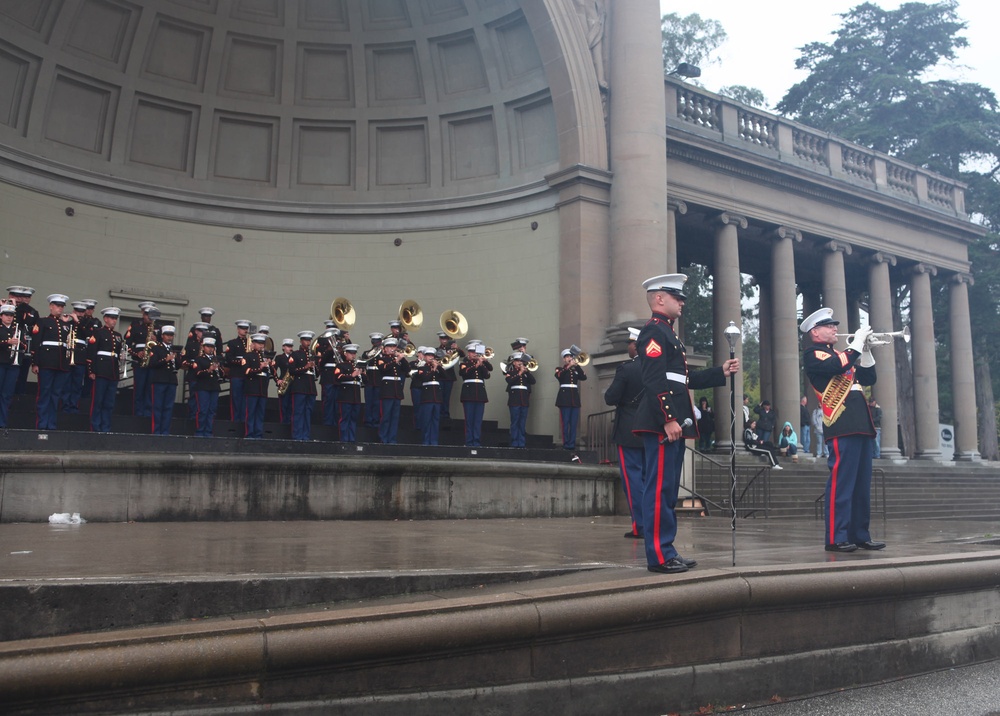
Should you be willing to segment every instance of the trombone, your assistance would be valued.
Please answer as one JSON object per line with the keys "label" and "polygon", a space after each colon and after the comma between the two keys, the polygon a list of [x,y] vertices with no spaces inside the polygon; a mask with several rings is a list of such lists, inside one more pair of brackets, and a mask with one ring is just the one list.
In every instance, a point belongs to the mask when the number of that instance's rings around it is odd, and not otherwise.
{"label": "trombone", "polygon": [[[900,331],[877,333],[873,332],[867,337],[866,344],[869,346],[879,346],[891,344],[895,338],[901,338],[905,343],[909,343],[911,339],[910,331],[908,325]],[[838,338],[844,337],[845,338],[853,336],[853,334],[841,334],[836,334]]]}
{"label": "trombone", "polygon": [[583,367],[588,365],[591,359],[589,354],[583,351],[579,346],[572,344],[569,349],[578,366]]}

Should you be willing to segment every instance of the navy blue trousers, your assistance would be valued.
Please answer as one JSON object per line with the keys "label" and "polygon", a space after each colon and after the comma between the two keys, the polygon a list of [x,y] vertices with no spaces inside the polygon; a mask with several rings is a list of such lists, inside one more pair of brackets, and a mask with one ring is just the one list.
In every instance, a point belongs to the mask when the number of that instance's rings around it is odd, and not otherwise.
{"label": "navy blue trousers", "polygon": [[16,390],[17,381],[19,376],[20,366],[11,364],[0,365],[0,427],[7,427],[9,408]]}
{"label": "navy blue trousers", "polygon": [[151,414],[151,395],[150,384],[151,372],[149,368],[136,367],[134,367],[133,388],[133,416],[149,417]]}
{"label": "navy blue trousers", "polygon": [[357,428],[361,410],[361,404],[343,403],[337,403],[339,418],[338,422],[339,430],[339,441],[352,443],[357,441]]}
{"label": "navy blue trousers", "polygon": [[561,428],[563,439],[563,449],[572,450],[576,447],[577,428],[580,412],[580,407],[560,407]]}
{"label": "navy blue trousers", "polygon": [[381,411],[380,420],[378,424],[380,441],[384,444],[396,444],[398,441],[398,426],[401,400],[396,399],[381,399],[380,404]]}
{"label": "navy blue trousers", "polygon": [[244,392],[245,378],[230,378],[230,419],[234,421],[240,422],[245,420],[245,409],[246,411]]}
{"label": "navy blue trousers", "polygon": [[528,406],[509,406],[510,422],[510,446],[515,447],[522,448],[526,447],[526,424],[528,413]]}
{"label": "navy blue trousers", "polygon": [[465,446],[470,447],[477,447],[481,446],[481,429],[485,408],[485,402],[473,402],[469,401],[463,403],[465,419]]}
{"label": "navy blue trousers", "polygon": [[152,434],[161,435],[169,435],[173,409],[177,386],[169,383],[151,383]]}
{"label": "navy blue trousers", "polygon": [[661,433],[643,433],[645,463],[643,472],[642,527],[645,539],[645,552],[649,566],[661,565],[678,556],[674,544],[677,528],[675,509],[678,497],[680,479],[685,449],[684,439],[660,444]]}
{"label": "navy blue trousers", "polygon": [[339,393],[339,386],[335,383],[322,385],[322,421],[324,426],[334,426],[338,424],[337,401],[337,397]]}
{"label": "navy blue trousers", "polygon": [[266,396],[245,396],[246,409],[245,418],[245,437],[251,439],[261,439],[263,436],[264,418],[267,399]]}
{"label": "navy blue trousers", "polygon": [[40,430],[55,430],[57,426],[57,416],[60,397],[64,394],[65,384],[69,376],[68,372],[44,368],[40,368],[38,372],[38,390],[36,404],[36,427]]}
{"label": "navy blue trousers", "polygon": [[307,394],[292,394],[292,436],[293,440],[307,441],[311,439],[311,431],[312,415],[316,396]]}
{"label": "navy blue trousers", "polygon": [[92,432],[109,433],[111,429],[111,417],[113,413],[117,392],[118,381],[100,377],[96,377],[93,383],[90,415]]}
{"label": "navy blue trousers", "polygon": [[195,391],[193,395],[196,407],[195,430],[196,436],[203,437],[212,437],[214,432],[214,422],[218,407],[219,395],[219,391]]}
{"label": "navy blue trousers", "polygon": [[642,506],[644,463],[644,449],[640,447],[626,447],[618,445],[618,452],[620,472],[624,491],[628,501],[632,523],[633,534],[640,535],[644,534]]}
{"label": "navy blue trousers", "polygon": [[62,398],[62,408],[64,412],[73,414],[79,413],[79,404],[83,391],[83,387],[86,376],[86,364],[79,364],[74,366],[70,367],[68,377]]}
{"label": "navy blue trousers", "polygon": [[422,425],[423,441],[423,445],[434,446],[439,445],[439,434],[442,404],[440,403],[421,403],[420,421]]}
{"label": "navy blue trousers", "polygon": [[825,544],[834,544],[842,542],[861,543],[872,539],[869,531],[870,515],[870,495],[874,438],[862,436],[846,436],[826,440],[829,452],[828,465],[830,472],[825,494]]}

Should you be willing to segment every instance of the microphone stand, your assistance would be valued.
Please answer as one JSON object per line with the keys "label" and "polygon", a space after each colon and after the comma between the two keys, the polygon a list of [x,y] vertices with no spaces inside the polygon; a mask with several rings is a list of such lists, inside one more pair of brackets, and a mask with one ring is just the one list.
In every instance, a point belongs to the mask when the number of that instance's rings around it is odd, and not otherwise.
{"label": "microphone stand", "polygon": [[[730,454],[730,465],[731,487],[730,494],[731,516],[732,554],[732,566],[736,567],[736,528],[737,512],[736,507],[737,493],[736,470],[736,450],[735,446],[736,430],[735,391],[735,373],[730,373],[730,431],[731,435]],[[730,360],[735,359],[735,346],[741,336],[741,332],[734,322],[730,321],[729,326],[725,329],[724,333],[730,349]]]}

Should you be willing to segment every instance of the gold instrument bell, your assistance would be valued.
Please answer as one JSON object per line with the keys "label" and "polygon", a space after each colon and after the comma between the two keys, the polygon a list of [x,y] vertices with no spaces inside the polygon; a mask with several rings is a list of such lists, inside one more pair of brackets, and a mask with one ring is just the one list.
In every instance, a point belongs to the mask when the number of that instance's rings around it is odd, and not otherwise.
{"label": "gold instrument bell", "polygon": [[442,313],[440,317],[439,322],[442,331],[446,333],[448,337],[454,340],[461,339],[467,335],[469,328],[468,320],[459,311],[450,310]]}
{"label": "gold instrument bell", "polygon": [[398,317],[403,326],[406,331],[417,331],[421,327],[423,320],[423,313],[418,303],[412,300],[406,300],[400,305]]}
{"label": "gold instrument bell", "polygon": [[341,331],[349,331],[354,325],[356,321],[356,312],[350,301],[346,298],[340,297],[336,297],[331,304],[330,313],[330,317]]}
{"label": "gold instrument bell", "polygon": [[588,353],[582,351],[576,344],[571,345],[569,350],[579,366],[584,367],[590,363],[590,357]]}

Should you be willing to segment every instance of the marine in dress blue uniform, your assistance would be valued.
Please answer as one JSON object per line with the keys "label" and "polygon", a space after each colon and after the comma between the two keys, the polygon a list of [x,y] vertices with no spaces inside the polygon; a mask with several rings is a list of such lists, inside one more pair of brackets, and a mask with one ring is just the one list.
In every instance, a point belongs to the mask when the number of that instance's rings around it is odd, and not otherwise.
{"label": "marine in dress blue uniform", "polygon": [[248,334],[251,323],[249,320],[237,320],[235,324],[237,328],[237,337],[225,343],[223,351],[223,363],[228,373],[230,388],[230,420],[240,422],[246,422],[246,406],[244,392],[246,369],[246,355],[249,341]]}
{"label": "marine in dress blue uniform", "polygon": [[[194,369],[195,360],[202,352],[203,341],[208,324],[201,322],[196,322],[189,329],[181,355],[181,367],[184,371],[184,381],[188,388],[188,403],[189,409],[188,416],[190,420],[197,421],[197,399],[195,387],[196,375]],[[218,345],[214,341],[213,346]]]}
{"label": "marine in dress blue uniform", "polygon": [[103,325],[92,333],[88,340],[86,355],[86,367],[92,383],[90,419],[92,431],[104,433],[110,432],[118,385],[121,375],[121,360],[123,355],[124,337],[115,330],[120,316],[120,310],[116,307],[102,308]]}
{"label": "marine in dress blue uniform", "polygon": [[309,350],[315,335],[313,331],[302,331],[297,334],[301,345],[288,358],[289,371],[292,382],[288,391],[291,395],[292,435],[293,440],[306,441],[311,440],[311,431],[312,415],[317,394],[316,379],[316,357]]}
{"label": "marine in dress blue uniform", "polygon": [[382,341],[382,352],[376,360],[376,364],[379,383],[379,402],[380,408],[379,433],[380,441],[384,444],[396,444],[398,440],[398,426],[401,402],[404,395],[404,382],[412,366],[401,353],[397,352],[398,340],[389,336]]}
{"label": "marine in dress blue uniform", "polygon": [[510,357],[510,363],[505,374],[506,386],[510,419],[510,446],[514,448],[526,448],[526,424],[529,408],[532,388],[536,383],[535,377],[527,368],[527,363],[531,360],[531,356],[517,349]]}
{"label": "marine in dress blue uniform", "polygon": [[173,325],[167,325],[160,328],[160,341],[153,346],[149,362],[152,418],[151,433],[157,435],[169,435],[178,383],[177,373],[179,352],[173,345],[176,329]]}
{"label": "marine in dress blue uniform", "polygon": [[321,394],[322,422],[324,426],[334,426],[338,425],[337,408],[337,395],[339,391],[339,383],[336,378],[336,368],[341,359],[337,347],[340,330],[335,328],[329,328],[317,339],[318,369]]}
{"label": "marine in dress blue uniform", "polygon": [[641,368],[637,358],[636,341],[640,333],[639,329],[629,327],[628,351],[629,359],[617,367],[614,379],[606,391],[604,397],[606,404],[615,407],[614,426],[612,438],[618,448],[618,459],[623,488],[628,501],[632,523],[631,530],[624,534],[626,538],[643,539],[642,508],[644,458],[643,440],[633,432],[638,405],[643,393]]}
{"label": "marine in dress blue uniform", "polygon": [[15,285],[7,288],[9,301],[13,303],[16,309],[16,323],[20,326],[22,339],[25,347],[24,352],[19,361],[20,365],[15,388],[15,394],[21,394],[27,391],[27,377],[32,361],[31,348],[30,344],[34,327],[40,317],[39,312],[29,304],[36,289],[30,287]]}
{"label": "marine in dress blue uniform", "polygon": [[223,369],[217,353],[217,340],[213,337],[207,336],[202,339],[202,345],[197,355],[191,360],[192,388],[195,398],[196,411],[195,426],[195,435],[199,437],[212,437],[214,433],[214,421],[217,413]]}
{"label": "marine in dress blue uniform", "polygon": [[582,402],[579,387],[580,382],[587,380],[587,376],[582,367],[578,365],[576,358],[570,349],[566,349],[561,352],[562,365],[557,367],[553,373],[559,384],[555,405],[560,409],[560,419],[563,442],[563,448],[567,450],[575,450],[578,424]]}
{"label": "marine in dress blue uniform", "polygon": [[379,376],[377,362],[377,355],[381,352],[384,335],[379,332],[374,332],[368,335],[372,346],[361,355],[366,366],[364,376],[364,426],[374,428],[379,428],[381,416]]}
{"label": "marine in dress blue uniform", "polygon": [[484,357],[486,346],[477,342],[470,342],[466,348],[467,355],[460,364],[459,373],[462,380],[462,386],[460,398],[463,406],[465,418],[465,447],[481,447],[481,430],[485,407],[488,400],[486,383],[493,369],[492,363]]}
{"label": "marine in dress blue uniform", "polygon": [[87,340],[92,332],[92,324],[86,320],[86,304],[82,301],[72,301],[70,305],[74,308],[71,316],[73,320],[73,325],[70,336],[72,357],[68,372],[68,376],[61,399],[63,412],[70,414],[78,414],[80,401],[87,372],[86,367],[86,356]]}
{"label": "marine in dress blue uniform", "polygon": [[421,428],[424,446],[435,446],[439,444],[440,422],[444,396],[443,386],[444,370],[438,361],[445,356],[443,352],[425,346],[424,352],[425,363],[417,369],[416,379],[421,382]]}
{"label": "marine in dress blue uniform", "polygon": [[40,430],[53,430],[57,428],[57,416],[60,397],[64,394],[65,384],[69,376],[71,347],[68,343],[72,324],[71,319],[63,316],[63,310],[68,299],[64,294],[53,294],[48,297],[50,315],[38,320],[33,329],[32,336],[32,370],[38,377],[38,390],[36,402],[36,427]]}
{"label": "marine in dress blue uniform", "polygon": [[0,308],[0,428],[7,427],[9,408],[15,393],[20,367],[19,363],[23,358],[23,350],[24,342],[18,334],[17,315],[16,306],[12,303],[4,303]]}
{"label": "marine in dress blue uniform", "polygon": [[[294,349],[294,340],[286,337],[282,342],[282,352],[275,357],[275,382],[280,387],[291,378],[289,371],[289,359]],[[287,390],[283,390],[278,397],[279,413],[280,424],[291,425],[292,407],[291,393]]]}
{"label": "marine in dress blue uniform", "polygon": [[739,369],[739,359],[728,360],[723,365],[689,373],[684,346],[674,331],[674,323],[681,315],[686,298],[682,290],[687,277],[683,274],[669,274],[649,279],[643,283],[652,315],[639,334],[636,345],[644,392],[638,406],[634,431],[643,438],[645,466],[643,471],[642,522],[648,570],[653,572],[668,573],[684,572],[696,565],[696,561],[680,556],[674,546],[677,526],[675,511],[685,448],[684,440],[697,438],[693,406],[689,390],[725,385],[726,377]]}
{"label": "marine in dress blue uniform", "polygon": [[803,366],[808,380],[819,400],[823,415],[823,435],[829,452],[828,465],[830,472],[825,494],[825,550],[833,552],[850,552],[858,549],[877,550],[885,548],[884,542],[873,541],[869,530],[870,516],[870,495],[875,429],[862,386],[873,386],[876,381],[875,361],[867,341],[872,329],[866,326],[854,333],[845,352],[835,349],[837,321],[833,319],[833,309],[822,308],[803,320],[800,329],[810,339],[803,355]]}
{"label": "marine in dress blue uniform", "polygon": [[132,358],[133,378],[133,416],[149,417],[151,413],[150,399],[151,395],[150,382],[150,369],[145,365],[146,349],[147,344],[156,341],[157,318],[160,312],[154,304],[148,301],[139,304],[139,308],[143,313],[142,317],[133,321],[125,335],[125,340]]}
{"label": "marine in dress blue uniform", "polygon": [[245,438],[250,439],[263,439],[264,419],[269,387],[271,380],[271,360],[265,356],[264,351],[267,337],[263,334],[257,333],[251,337],[251,351],[246,354],[245,381],[244,390],[246,409]]}
{"label": "marine in dress blue uniform", "polygon": [[344,345],[342,349],[344,360],[335,368],[335,376],[339,386],[337,397],[339,437],[342,442],[357,442],[357,428],[361,411],[363,370],[355,361],[360,345],[350,343]]}

